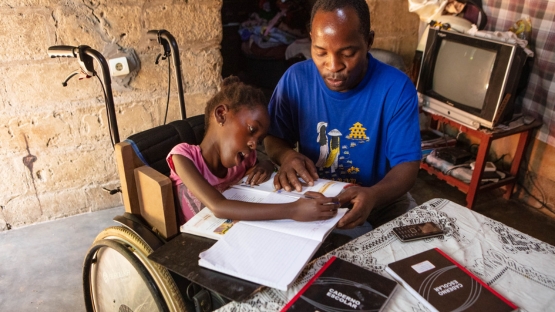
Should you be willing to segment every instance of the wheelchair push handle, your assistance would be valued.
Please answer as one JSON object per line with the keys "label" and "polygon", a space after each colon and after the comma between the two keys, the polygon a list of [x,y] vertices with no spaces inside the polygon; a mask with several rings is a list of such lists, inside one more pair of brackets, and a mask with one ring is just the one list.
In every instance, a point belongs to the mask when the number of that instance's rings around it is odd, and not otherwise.
{"label": "wheelchair push handle", "polygon": [[[151,30],[147,31],[147,35],[148,39],[152,40],[156,40],[163,48],[163,55],[165,59],[171,56],[174,68],[178,90],[178,96],[181,114],[181,117],[183,120],[187,118],[186,115],[184,95],[181,72],[181,66],[179,53],[179,49],[176,41],[174,37],[171,33],[164,29],[157,30]],[[155,63],[158,64],[158,57]]]}
{"label": "wheelchair push handle", "polygon": [[79,45],[78,47],[62,45],[49,47],[47,51],[49,56],[52,58],[59,57],[73,57],[77,59],[80,69],[71,73],[62,84],[63,86],[67,85],[68,80],[77,75],[84,74],[90,77],[98,75],[94,67],[93,61],[96,61],[99,65],[103,79],[100,81],[103,87],[103,91],[104,95],[110,128],[111,136],[114,144],[120,142],[119,133],[116,120],[115,109],[111,85],[111,78],[108,64],[103,55],[99,52],[86,45]]}
{"label": "wheelchair push handle", "polygon": [[147,38],[150,40],[158,40],[159,36],[159,31],[157,30],[149,30],[147,33]]}
{"label": "wheelchair push handle", "polygon": [[77,57],[78,49],[78,47],[62,45],[57,45],[59,46],[52,46],[48,48],[48,54],[51,58],[60,57]]}

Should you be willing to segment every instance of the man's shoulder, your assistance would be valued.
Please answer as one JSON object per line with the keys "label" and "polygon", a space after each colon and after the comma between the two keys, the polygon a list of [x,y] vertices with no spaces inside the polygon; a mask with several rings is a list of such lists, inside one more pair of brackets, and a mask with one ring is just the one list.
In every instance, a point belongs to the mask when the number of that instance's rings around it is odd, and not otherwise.
{"label": "man's shoulder", "polygon": [[380,89],[394,91],[398,94],[405,94],[411,95],[416,94],[416,88],[411,80],[406,73],[395,67],[384,63],[376,59],[374,59],[373,65],[371,65],[372,74],[371,79],[373,85],[379,85]]}
{"label": "man's shoulder", "polygon": [[373,66],[374,72],[378,73],[381,76],[387,76],[391,78],[394,78],[396,81],[401,80],[410,80],[408,76],[405,72],[400,69],[396,67],[374,58],[373,61],[374,65]]}
{"label": "man's shoulder", "polygon": [[283,75],[280,80],[277,86],[276,90],[278,90],[283,94],[289,94],[289,96],[297,97],[306,95],[305,93],[308,81],[312,82],[318,79],[319,75],[317,70],[312,60],[307,60],[298,62],[290,66]]}

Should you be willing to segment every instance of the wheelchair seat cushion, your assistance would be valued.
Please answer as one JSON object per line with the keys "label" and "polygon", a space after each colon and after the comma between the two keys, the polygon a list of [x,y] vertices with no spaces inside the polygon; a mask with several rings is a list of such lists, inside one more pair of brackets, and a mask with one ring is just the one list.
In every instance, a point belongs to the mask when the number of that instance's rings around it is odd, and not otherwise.
{"label": "wheelchair seat cushion", "polygon": [[170,169],[166,161],[166,157],[172,148],[178,144],[184,142],[190,144],[198,145],[202,140],[204,133],[204,115],[199,115],[182,120],[177,120],[164,125],[155,127],[132,135],[124,141],[130,143],[138,157],[142,162],[163,174],[169,177]]}

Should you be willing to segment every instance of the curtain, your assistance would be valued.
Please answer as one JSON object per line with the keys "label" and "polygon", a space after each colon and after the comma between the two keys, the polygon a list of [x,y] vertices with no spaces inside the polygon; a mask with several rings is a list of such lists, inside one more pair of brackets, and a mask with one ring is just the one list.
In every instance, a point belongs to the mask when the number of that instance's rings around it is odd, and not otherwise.
{"label": "curtain", "polygon": [[538,139],[550,145],[555,146],[555,82],[554,78],[555,68],[555,0],[483,0],[483,8],[488,18],[485,30],[496,31],[506,31],[525,14],[531,18],[532,26],[532,33],[529,44],[535,53],[533,66],[524,96],[520,99],[523,113],[531,115],[543,121],[543,125],[536,135]]}

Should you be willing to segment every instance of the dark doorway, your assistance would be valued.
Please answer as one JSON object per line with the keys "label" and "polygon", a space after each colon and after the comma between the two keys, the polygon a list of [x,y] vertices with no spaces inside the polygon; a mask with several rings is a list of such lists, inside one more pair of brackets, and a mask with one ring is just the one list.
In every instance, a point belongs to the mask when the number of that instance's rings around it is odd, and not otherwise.
{"label": "dark doorway", "polygon": [[[306,27],[309,19],[309,5],[307,0],[223,0],[222,11],[223,37],[221,47],[221,51],[223,59],[222,77],[233,75],[237,76],[246,83],[262,88],[265,92],[269,96],[285,71],[291,64],[306,58],[303,57],[290,57],[286,59],[285,52],[290,43],[299,38],[308,36]],[[259,34],[269,27],[273,31],[264,36]],[[276,39],[272,36],[276,36],[284,42],[273,43]]]}

